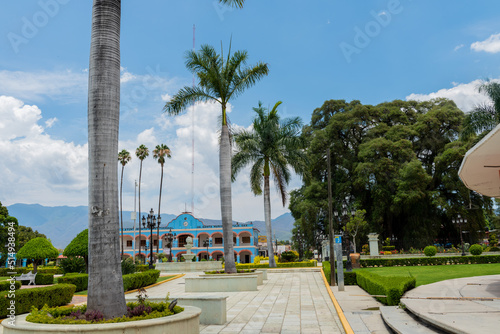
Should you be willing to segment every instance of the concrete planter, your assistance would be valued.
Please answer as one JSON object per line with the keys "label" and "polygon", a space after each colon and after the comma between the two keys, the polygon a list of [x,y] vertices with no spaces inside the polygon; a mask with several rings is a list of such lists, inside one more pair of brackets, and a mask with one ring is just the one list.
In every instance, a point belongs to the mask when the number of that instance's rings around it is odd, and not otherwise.
{"label": "concrete planter", "polygon": [[197,272],[217,270],[222,270],[222,261],[205,261],[195,262],[190,261],[186,262],[169,262],[157,263],[155,269],[159,270],[163,273],[174,273]]}
{"label": "concrete planter", "polygon": [[185,279],[185,292],[227,292],[250,291],[257,291],[257,275],[245,276],[215,275],[200,275],[203,277],[191,277]]}
{"label": "concrete planter", "polygon": [[262,271],[256,271],[254,272],[242,273],[222,274],[211,274],[199,275],[199,277],[228,277],[235,276],[239,277],[250,276],[257,276],[257,285],[263,285],[264,275]]}
{"label": "concrete planter", "polygon": [[201,311],[198,307],[186,306],[184,311],[171,316],[153,319],[107,324],[86,324],[82,325],[78,324],[71,325],[31,323],[26,321],[27,314],[16,316],[14,324],[9,324],[10,319],[6,319],[2,321],[3,331],[4,334],[31,334],[35,333],[46,334],[72,333],[87,334],[95,333],[108,334],[150,334],[173,333],[199,333],[199,318]]}

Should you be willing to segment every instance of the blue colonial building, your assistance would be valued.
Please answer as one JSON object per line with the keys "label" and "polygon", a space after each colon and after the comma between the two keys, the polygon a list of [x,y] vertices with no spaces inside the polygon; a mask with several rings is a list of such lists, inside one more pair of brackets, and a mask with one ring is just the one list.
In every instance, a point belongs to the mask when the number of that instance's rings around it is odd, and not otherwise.
{"label": "blue colonial building", "polygon": [[[157,229],[153,230],[152,236],[150,230],[141,228],[141,235],[139,235],[139,228],[128,228],[124,229],[124,250],[125,256],[133,257],[143,259],[149,259],[150,250],[151,244],[153,247],[153,256],[157,257],[157,249],[168,257],[170,250],[168,239],[169,233],[174,236],[171,248],[173,261],[181,261],[181,255],[186,253],[186,238],[191,236],[193,240],[193,247],[191,250],[196,256],[196,260],[209,259],[220,260],[223,256],[223,234],[221,225],[206,225],[200,220],[196,218],[190,213],[184,212],[168,223],[162,222],[158,236]],[[239,223],[233,223],[233,242],[235,254],[235,258],[238,263],[251,263],[258,254],[258,236],[259,230],[253,227],[252,223],[241,224]]]}

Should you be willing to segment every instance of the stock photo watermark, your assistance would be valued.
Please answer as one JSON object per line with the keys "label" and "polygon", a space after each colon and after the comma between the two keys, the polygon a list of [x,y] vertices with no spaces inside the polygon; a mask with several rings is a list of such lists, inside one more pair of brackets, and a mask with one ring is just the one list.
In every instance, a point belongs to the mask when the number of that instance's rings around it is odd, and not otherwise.
{"label": "stock photo watermark", "polygon": [[[367,22],[362,27],[356,26],[354,28],[354,36],[352,42],[341,42],[339,46],[345,59],[346,59],[347,63],[351,63],[354,54],[360,54],[362,50],[369,46],[372,41],[378,36],[379,36],[384,29],[390,25],[394,17],[403,12],[404,8],[400,0],[389,0],[385,9],[376,12],[375,10],[370,11],[370,15],[372,19]],[[413,0],[405,0],[409,2]]]}
{"label": "stock photo watermark", "polygon": [[16,254],[15,243],[16,239],[15,235],[16,231],[14,222],[8,222],[8,243],[6,244],[8,256],[7,259],[7,266],[10,271],[6,274],[10,275],[8,279],[9,287],[6,298],[10,299],[7,309],[7,316],[9,325],[15,326],[16,314],[16,285],[15,287],[17,271],[15,271],[16,259]]}
{"label": "stock photo watermark", "polygon": [[34,38],[37,36],[41,29],[48,25],[51,19],[58,15],[62,6],[67,4],[72,0],[41,0],[37,2],[40,9],[33,14],[28,16],[23,16],[21,19],[21,26],[19,31],[15,32],[8,32],[7,37],[15,54],[20,53],[20,46],[27,44]]}

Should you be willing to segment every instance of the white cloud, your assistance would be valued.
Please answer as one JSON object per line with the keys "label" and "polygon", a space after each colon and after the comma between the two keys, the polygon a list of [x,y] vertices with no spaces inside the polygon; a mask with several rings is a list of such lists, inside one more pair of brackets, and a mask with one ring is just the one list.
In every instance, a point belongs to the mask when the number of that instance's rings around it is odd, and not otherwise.
{"label": "white cloud", "polygon": [[2,70],[0,73],[0,90],[3,94],[16,97],[23,100],[42,101],[44,97],[50,97],[51,99],[58,100],[65,102],[72,102],[85,99],[87,92],[88,75],[82,72],[76,73],[69,70],[52,72],[47,71],[29,72]]}
{"label": "white cloud", "polygon": [[454,49],[454,51],[458,51],[460,49],[464,47],[464,44],[459,44],[461,45],[457,45]]}
{"label": "white cloud", "polygon": [[87,200],[87,145],[77,145],[54,139],[44,132],[44,127],[39,124],[42,119],[41,110],[35,105],[26,105],[21,101],[12,97],[0,96],[0,157],[0,169],[4,175],[0,179],[0,197],[4,203],[38,203],[46,205],[80,205]]}
{"label": "white cloud", "polygon": [[471,49],[477,52],[483,51],[485,52],[492,53],[496,53],[500,52],[500,34],[493,34],[485,40],[483,41],[478,41],[471,44]]}
{"label": "white cloud", "polygon": [[471,82],[459,84],[455,82],[453,83],[454,87],[441,89],[436,92],[425,94],[417,94],[413,93],[406,97],[407,100],[425,101],[437,98],[447,98],[454,101],[461,110],[465,112],[471,111],[475,106],[490,102],[487,96],[477,91],[480,84],[485,82],[481,80],[475,80]]}
{"label": "white cloud", "polygon": [[163,94],[161,95],[162,101],[167,102],[171,100],[172,96],[168,94]]}
{"label": "white cloud", "polygon": [[[169,131],[165,131],[157,121],[153,127],[144,130],[133,139],[119,143],[119,150],[126,149],[132,154],[132,161],[125,167],[124,174],[123,201],[125,210],[132,210],[134,203],[134,181],[138,180],[140,162],[135,155],[135,150],[140,144],[144,144],[150,149],[150,155],[143,163],[141,190],[141,212],[149,211],[151,207],[157,212],[161,166],[153,159],[153,148],[160,143],[168,145],[172,152],[172,158],[165,161],[161,212],[176,214],[191,208],[192,124],[194,115],[194,148],[195,158],[194,181],[194,212],[197,217],[220,219],[219,170],[219,151],[220,105],[213,103],[198,103],[193,107],[188,108],[186,112],[174,117],[162,115],[158,119],[166,118],[170,125]],[[50,206],[61,205],[87,205],[88,160],[87,145],[78,145],[53,138],[44,131],[55,119],[44,120],[41,110],[35,105],[25,105],[21,100],[5,96],[0,96],[0,167],[3,173],[0,183],[0,200],[6,205],[17,203],[37,203]],[[251,192],[249,182],[249,168],[240,172],[232,187],[233,209],[233,219],[240,221],[263,219],[263,198],[254,196]],[[278,196],[275,192],[271,193],[273,218],[289,210],[282,207]],[[236,124],[232,124],[236,128],[242,128]],[[122,169],[117,164],[118,172]],[[291,185],[297,187],[299,183]]]}

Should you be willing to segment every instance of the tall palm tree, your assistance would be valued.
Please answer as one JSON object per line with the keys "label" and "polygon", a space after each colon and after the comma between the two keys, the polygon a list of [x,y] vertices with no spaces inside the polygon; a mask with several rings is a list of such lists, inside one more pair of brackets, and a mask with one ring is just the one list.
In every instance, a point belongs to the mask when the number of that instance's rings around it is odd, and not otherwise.
{"label": "tall palm tree", "polygon": [[299,175],[303,175],[306,170],[306,155],[304,149],[304,142],[300,136],[301,126],[300,118],[293,118],[280,121],[277,108],[282,103],[279,100],[269,112],[260,102],[258,108],[253,108],[257,115],[252,124],[254,128],[250,131],[244,130],[234,134],[237,151],[232,160],[232,176],[234,180],[239,171],[247,165],[252,164],[250,179],[252,191],[256,195],[262,194],[262,182],[264,186],[264,209],[267,237],[267,244],[269,252],[269,267],[276,267],[272,242],[271,210],[270,201],[270,176],[272,175],[284,207],[287,199],[287,193],[286,189],[291,177],[289,166]]}
{"label": "tall palm tree", "polygon": [[[161,218],[160,217],[161,198],[162,192],[163,170],[164,169],[165,157],[171,158],[171,152],[168,146],[164,144],[161,144],[156,146],[156,147],[153,151],[153,158],[156,159],[161,166],[161,175],[160,188],[159,195],[158,214],[158,218]],[[157,254],[159,254],[159,241],[158,239],[157,246]],[[157,233],[159,239],[159,223],[157,226]],[[161,221],[158,219],[158,223],[159,222]]]}
{"label": "tall palm tree", "polygon": [[141,245],[142,241],[141,230],[141,187],[142,169],[143,161],[148,155],[149,157],[149,149],[143,144],[141,144],[136,150],[135,154],[140,160],[140,166],[139,185],[138,196],[139,202],[138,200],[139,210],[139,215],[138,219],[139,223],[139,253],[141,253]]}
{"label": "tall palm tree", "polygon": [[464,120],[462,132],[460,136],[463,141],[475,135],[485,134],[493,129],[496,125],[500,123],[500,83],[492,81],[487,81],[478,86],[478,91],[486,94],[490,98],[492,103],[490,104],[479,105],[466,115]]}
{"label": "tall palm tree", "polygon": [[124,149],[118,153],[118,160],[122,166],[121,171],[120,193],[120,206],[121,238],[121,256],[123,256],[124,252],[124,248],[123,231],[124,233],[123,224],[123,214],[122,199],[123,177],[125,164],[126,165],[131,159],[130,153],[126,150]]}
{"label": "tall palm tree", "polygon": [[121,0],[93,0],[92,25],[89,71],[88,123],[89,153],[89,272],[87,310],[100,311],[106,318],[120,317],[126,313],[126,305],[123,290],[119,236],[118,197],[118,172],[116,166],[116,155],[118,151],[118,141],[120,98],[120,34]]}
{"label": "tall palm tree", "polygon": [[179,91],[164,107],[165,112],[171,115],[177,115],[189,105],[197,101],[215,101],[221,105],[221,125],[219,158],[220,168],[220,186],[221,214],[223,231],[225,266],[225,271],[229,273],[236,273],[233,244],[231,192],[231,152],[230,135],[228,126],[229,122],[226,113],[227,105],[230,100],[237,97],[263,77],[268,74],[268,65],[260,62],[253,66],[245,66],[249,56],[246,51],[238,51],[232,54],[230,48],[226,58],[222,51],[219,55],[212,46],[203,45],[199,52],[191,51],[187,53],[186,66],[190,71],[196,74],[199,80],[199,85],[194,87],[186,86]]}

